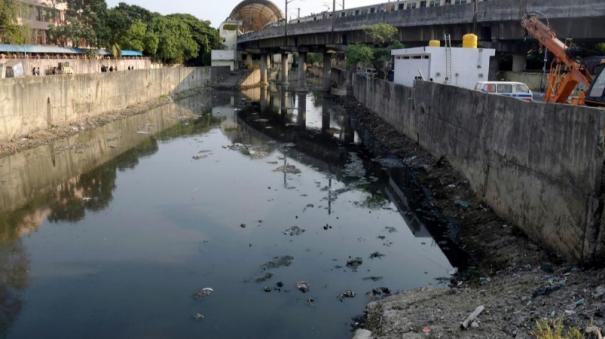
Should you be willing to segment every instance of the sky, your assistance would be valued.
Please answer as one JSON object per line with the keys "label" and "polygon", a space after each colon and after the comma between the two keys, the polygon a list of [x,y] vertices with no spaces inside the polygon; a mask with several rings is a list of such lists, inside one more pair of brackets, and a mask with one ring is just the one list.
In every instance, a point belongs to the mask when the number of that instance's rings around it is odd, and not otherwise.
{"label": "sky", "polygon": [[[116,6],[120,2],[125,2],[129,4],[138,5],[154,12],[158,12],[163,14],[180,13],[189,13],[203,20],[207,20],[211,21],[214,27],[218,27],[221,22],[225,20],[232,10],[241,0],[199,0],[195,1],[187,0],[106,0],[110,7]],[[289,6],[289,15],[295,15],[297,8],[301,8],[301,15],[321,12],[332,8],[332,0],[294,0]],[[347,8],[369,5],[378,3],[387,2],[387,0],[344,0]],[[283,10],[284,4],[284,0],[273,0]],[[340,9],[342,5],[342,0],[337,0],[337,8]]]}

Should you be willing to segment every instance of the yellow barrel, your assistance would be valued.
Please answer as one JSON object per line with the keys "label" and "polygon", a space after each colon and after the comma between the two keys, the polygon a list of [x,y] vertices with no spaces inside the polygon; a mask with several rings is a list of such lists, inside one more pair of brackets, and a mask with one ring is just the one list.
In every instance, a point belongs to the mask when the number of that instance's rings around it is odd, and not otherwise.
{"label": "yellow barrel", "polygon": [[429,47],[440,47],[441,43],[440,45],[440,40],[430,40],[429,43]]}
{"label": "yellow barrel", "polygon": [[470,33],[463,36],[463,47],[466,48],[477,48],[478,46],[478,36],[474,34]]}

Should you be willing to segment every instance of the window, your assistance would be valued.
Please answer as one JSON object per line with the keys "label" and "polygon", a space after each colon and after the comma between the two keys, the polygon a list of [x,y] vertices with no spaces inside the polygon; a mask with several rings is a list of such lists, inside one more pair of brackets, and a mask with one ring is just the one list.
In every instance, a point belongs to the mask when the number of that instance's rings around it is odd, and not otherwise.
{"label": "window", "polygon": [[427,1],[421,1],[420,4],[420,8],[424,8],[427,7]]}
{"label": "window", "polygon": [[530,93],[529,87],[524,84],[517,84],[514,86],[515,92],[516,93]]}
{"label": "window", "polygon": [[398,10],[404,10],[404,4],[402,3],[398,5]]}
{"label": "window", "polygon": [[513,85],[511,84],[498,84],[497,87],[497,92],[500,94],[508,94],[513,93]]}
{"label": "window", "polygon": [[496,88],[495,84],[486,84],[483,86],[483,90],[488,93],[494,93],[496,92]]}
{"label": "window", "polygon": [[589,94],[589,97],[596,98],[604,97],[605,95],[605,70],[603,70],[600,75],[594,83],[594,84]]}
{"label": "window", "polygon": [[375,13],[376,9],[375,11],[375,8],[370,8],[369,14],[370,13],[372,14]]}

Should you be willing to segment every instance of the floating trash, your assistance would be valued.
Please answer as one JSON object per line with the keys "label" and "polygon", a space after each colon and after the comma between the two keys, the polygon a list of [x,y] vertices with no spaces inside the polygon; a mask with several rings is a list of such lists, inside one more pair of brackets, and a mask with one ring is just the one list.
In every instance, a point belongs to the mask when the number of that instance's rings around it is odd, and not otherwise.
{"label": "floating trash", "polygon": [[199,299],[201,299],[211,295],[214,291],[214,289],[209,287],[207,287],[201,289],[194,294],[194,298]]}
{"label": "floating trash", "polygon": [[299,291],[303,293],[307,293],[310,289],[310,285],[308,282],[304,281],[300,281],[296,283],[296,287]]}
{"label": "floating trash", "polygon": [[351,298],[355,298],[356,295],[352,290],[348,289],[338,295],[338,299],[342,302],[345,300],[343,299]]}

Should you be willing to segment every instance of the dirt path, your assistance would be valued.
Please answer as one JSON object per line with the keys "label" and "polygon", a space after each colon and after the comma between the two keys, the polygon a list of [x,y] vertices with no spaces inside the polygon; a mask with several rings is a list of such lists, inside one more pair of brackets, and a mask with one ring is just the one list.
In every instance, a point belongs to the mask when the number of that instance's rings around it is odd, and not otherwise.
{"label": "dirt path", "polygon": [[[541,319],[560,319],[567,326],[585,327],[592,324],[602,329],[605,325],[605,269],[585,269],[573,266],[548,253],[529,240],[514,226],[501,219],[488,207],[480,202],[470,188],[466,180],[443,159],[436,159],[353,100],[342,103],[354,115],[357,126],[373,135],[373,153],[393,154],[404,160],[407,169],[424,190],[425,198],[439,213],[439,218],[444,218],[459,226],[459,231],[453,240],[469,257],[469,265],[452,277],[450,288],[415,290],[370,303],[360,326],[372,332],[372,338],[531,338],[537,321]],[[461,330],[460,324],[479,306],[485,307],[472,328]]]}

